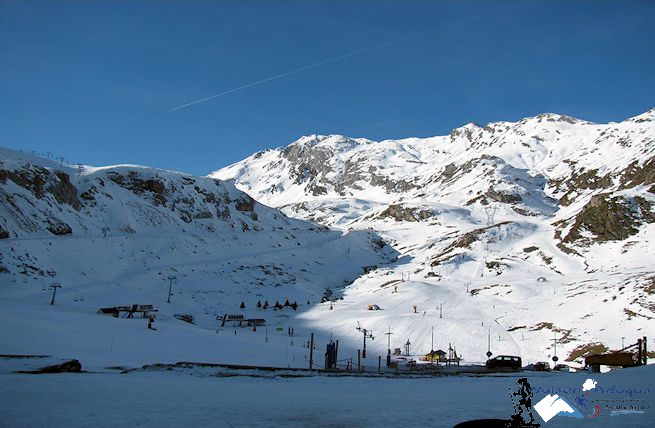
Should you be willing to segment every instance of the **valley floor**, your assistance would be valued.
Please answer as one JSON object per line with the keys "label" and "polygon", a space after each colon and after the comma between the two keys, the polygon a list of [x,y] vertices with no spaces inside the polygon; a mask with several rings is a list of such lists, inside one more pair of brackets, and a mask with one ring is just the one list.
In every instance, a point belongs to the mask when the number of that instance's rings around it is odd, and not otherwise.
{"label": "valley floor", "polygon": [[592,427],[650,427],[655,399],[655,367],[651,366],[617,371],[603,374],[578,373],[515,373],[510,375],[477,377],[449,376],[416,379],[400,378],[333,378],[318,376],[297,379],[240,377],[220,378],[202,373],[147,371],[122,374],[115,372],[38,375],[10,373],[5,359],[0,364],[0,426],[22,427],[47,426],[171,426],[260,427],[276,426],[295,427],[343,427],[414,426],[449,427],[465,420],[491,418],[507,419],[514,412],[508,389],[515,390],[517,377],[527,376],[534,392],[533,405],[554,388],[578,388],[591,376],[599,385],[590,395],[590,400],[630,400],[648,407],[643,414],[610,415],[610,410],[601,405],[600,412],[594,419],[591,402],[585,408],[575,404],[575,394],[561,394],[585,416],[581,420],[557,415],[546,424],[535,414],[535,418],[545,427],[587,426]]}

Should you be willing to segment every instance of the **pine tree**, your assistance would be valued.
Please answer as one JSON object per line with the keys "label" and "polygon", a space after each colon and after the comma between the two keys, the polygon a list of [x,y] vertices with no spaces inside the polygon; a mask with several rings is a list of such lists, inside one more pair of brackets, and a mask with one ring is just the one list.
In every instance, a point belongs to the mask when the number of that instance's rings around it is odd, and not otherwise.
{"label": "pine tree", "polygon": [[267,309],[269,306],[267,299],[264,304],[263,309]]}
{"label": "pine tree", "polygon": [[257,308],[261,308],[262,306],[261,302],[259,299],[256,306]]}
{"label": "pine tree", "polygon": [[245,309],[245,307],[246,307],[244,302],[242,300],[240,307],[241,309]]}

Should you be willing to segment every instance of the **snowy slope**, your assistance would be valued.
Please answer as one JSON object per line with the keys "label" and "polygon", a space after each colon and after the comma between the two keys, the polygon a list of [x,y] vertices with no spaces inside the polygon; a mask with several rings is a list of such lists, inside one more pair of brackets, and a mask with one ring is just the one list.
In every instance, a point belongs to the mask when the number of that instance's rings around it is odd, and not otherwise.
{"label": "snowy slope", "polygon": [[[337,291],[375,265],[382,265],[396,258],[396,252],[371,231],[342,231],[291,218],[257,202],[225,181],[132,165],[74,168],[0,147],[0,319],[2,330],[0,354],[44,354],[86,358],[85,363],[110,364],[113,356],[104,354],[111,341],[130,343],[130,352],[113,355],[114,364],[138,364],[179,359],[204,359],[213,354],[215,361],[266,363],[265,353],[248,360],[242,350],[264,342],[264,331],[229,340],[237,351],[227,352],[223,339],[208,346],[207,340],[216,340],[217,317],[226,313],[266,319],[272,336],[276,328],[285,331],[295,316],[321,300],[327,288]],[[142,321],[117,319],[95,315],[99,307],[126,306],[134,304],[153,304],[159,309],[155,339]],[[271,310],[276,301],[283,304],[287,299],[298,304],[298,309]],[[60,283],[55,306],[49,306],[51,283]],[[175,319],[174,314],[192,315],[194,326]],[[281,365],[291,362],[287,349],[282,349]],[[174,276],[171,303],[167,303],[170,276]],[[265,311],[254,306],[267,301],[271,307]],[[238,308],[243,300],[247,308]]]}
{"label": "snowy slope", "polygon": [[[599,124],[551,113],[514,122],[495,122],[482,127],[472,123],[456,129],[446,136],[378,141],[334,135],[303,137],[286,147],[259,152],[233,165],[213,172],[210,177],[231,181],[261,203],[280,208],[287,215],[349,230],[373,230],[382,235],[402,255],[394,265],[382,267],[360,278],[347,288],[344,299],[332,311],[317,307],[301,316],[318,327],[329,325],[335,335],[355,340],[361,335],[355,329],[357,320],[380,336],[391,326],[395,348],[409,339],[417,351],[430,351],[432,326],[437,336],[435,348],[447,349],[449,342],[470,361],[484,361],[490,334],[492,352],[518,354],[530,361],[545,360],[554,355],[553,338],[558,337],[558,356],[575,357],[591,345],[618,348],[624,335],[626,342],[653,333],[647,327],[655,315],[652,299],[655,282],[655,260],[652,256],[655,239],[655,143],[653,137],[655,109],[619,123]],[[379,353],[386,350],[385,339],[372,344]],[[366,311],[367,304],[378,304],[383,311]]]}

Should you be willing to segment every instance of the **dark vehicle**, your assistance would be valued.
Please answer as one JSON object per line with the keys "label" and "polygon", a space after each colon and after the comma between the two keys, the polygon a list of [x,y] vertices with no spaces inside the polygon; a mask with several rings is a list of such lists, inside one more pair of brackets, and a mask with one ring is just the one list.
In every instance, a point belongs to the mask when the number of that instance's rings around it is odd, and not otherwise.
{"label": "dark vehicle", "polygon": [[487,368],[503,368],[520,369],[522,365],[521,362],[521,358],[517,356],[511,356],[501,355],[491,359],[487,360],[486,365]]}
{"label": "dark vehicle", "polygon": [[556,364],[553,370],[560,371],[569,371],[569,366],[565,364]]}
{"label": "dark vehicle", "polygon": [[546,371],[550,370],[550,366],[548,362],[537,362],[536,364],[535,362],[533,369],[536,371]]}

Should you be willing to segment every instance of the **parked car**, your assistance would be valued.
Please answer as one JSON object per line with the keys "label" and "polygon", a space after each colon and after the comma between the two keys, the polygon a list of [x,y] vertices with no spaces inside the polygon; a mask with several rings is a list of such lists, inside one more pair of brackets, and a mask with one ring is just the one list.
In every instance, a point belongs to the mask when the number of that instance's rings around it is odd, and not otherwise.
{"label": "parked car", "polygon": [[492,359],[487,360],[486,365],[487,368],[504,368],[519,369],[522,367],[521,358],[517,356],[500,355]]}
{"label": "parked car", "polygon": [[550,364],[547,362],[542,362],[544,361],[540,362],[534,363],[533,370],[538,371],[546,371],[550,370]]}
{"label": "parked car", "polygon": [[560,371],[569,371],[569,366],[565,364],[556,364],[553,370]]}

